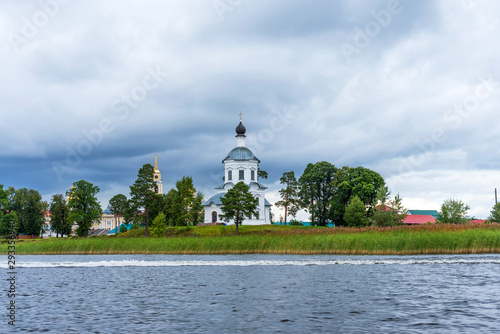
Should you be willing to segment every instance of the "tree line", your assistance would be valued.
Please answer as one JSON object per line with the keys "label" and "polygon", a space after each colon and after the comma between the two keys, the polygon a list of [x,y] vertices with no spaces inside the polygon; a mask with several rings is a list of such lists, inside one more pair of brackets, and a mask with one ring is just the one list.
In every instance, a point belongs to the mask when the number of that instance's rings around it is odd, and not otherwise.
{"label": "tree line", "polygon": [[[408,213],[402,204],[402,199],[399,194],[392,198],[383,178],[375,171],[362,167],[347,167],[337,168],[333,164],[323,161],[308,165],[298,180],[293,171],[283,173],[280,183],[285,187],[279,191],[281,200],[274,204],[285,210],[285,225],[289,216],[295,217],[300,208],[306,210],[310,214],[311,224],[324,227],[331,221],[337,226],[391,226],[401,224]],[[74,183],[66,193],[66,200],[62,194],[53,195],[50,203],[44,202],[38,191],[24,188],[18,189],[11,187],[5,189],[0,183],[0,235],[6,235],[12,232],[11,227],[13,221],[13,233],[40,236],[44,231],[45,212],[49,211],[51,220],[50,227],[57,237],[70,234],[73,225],[78,225],[75,233],[79,236],[87,236],[93,224],[102,218],[102,210],[96,196],[100,189],[89,182],[81,180]],[[167,194],[158,194],[154,178],[154,167],[150,164],[145,164],[139,169],[136,180],[130,188],[130,197],[118,193],[109,200],[109,208],[116,218],[122,214],[126,223],[134,227],[145,226],[145,235],[149,234],[150,220],[153,235],[163,235],[168,226],[194,226],[203,221],[202,203],[204,194],[195,190],[192,177],[183,177]],[[241,182],[227,192],[222,199],[222,219],[227,222],[233,219],[237,227],[244,221],[245,217],[258,216],[257,201],[249,192],[248,186]],[[449,199],[442,204],[437,223],[466,223],[475,218],[468,215],[469,206],[459,200]],[[500,204],[494,204],[488,221],[500,222]]]}
{"label": "tree line", "polygon": [[[0,235],[6,235],[12,233],[39,236],[45,232],[45,214],[50,211],[50,229],[56,233],[56,237],[70,234],[74,225],[79,225],[75,231],[78,236],[87,236],[93,224],[102,218],[102,210],[96,195],[100,192],[100,188],[85,180],[81,180],[74,183],[66,193],[66,200],[63,194],[54,194],[50,203],[45,202],[37,190],[23,188],[18,190],[11,187],[5,189],[0,183]],[[153,181],[154,167],[150,164],[145,164],[139,169],[136,181],[130,188],[130,199],[120,193],[111,198],[109,205],[111,211],[116,217],[122,214],[126,223],[131,224],[135,227],[146,226],[146,235],[148,235],[149,221],[156,222],[156,232],[162,223],[166,226],[184,226],[195,225],[203,220],[201,203],[203,199],[202,193],[196,191],[191,177],[184,177],[176,182],[176,187],[172,189],[166,194],[158,194],[157,184]]]}
{"label": "tree line", "polygon": [[367,226],[371,221],[378,225],[387,225],[396,224],[403,219],[392,210],[387,214],[382,210],[376,210],[380,205],[384,207],[389,204],[396,208],[401,200],[398,195],[393,201],[388,201],[387,197],[389,193],[381,175],[374,171],[363,167],[346,167],[338,168],[327,161],[308,164],[301,176],[297,179],[293,171],[285,172],[279,181],[285,186],[279,192],[282,199],[274,204],[285,210],[285,225],[289,215],[295,217],[300,208],[305,210],[310,214],[311,224],[319,226],[326,226],[331,221],[337,226]]}
{"label": "tree line", "polygon": [[[297,179],[293,171],[283,173],[280,182],[284,187],[279,191],[281,200],[274,204],[285,210],[284,219],[286,224],[288,215],[294,217],[301,208],[309,212],[312,225],[325,226],[330,222],[338,226],[392,226],[402,224],[409,211],[402,204],[402,199],[398,194],[391,199],[389,191],[382,176],[375,171],[362,167],[346,167],[338,168],[327,161],[308,164],[301,176]],[[475,219],[467,214],[470,207],[459,200],[451,199],[443,201],[437,220],[438,223],[463,223]],[[500,204],[496,204],[492,209],[489,221],[500,222]]]}

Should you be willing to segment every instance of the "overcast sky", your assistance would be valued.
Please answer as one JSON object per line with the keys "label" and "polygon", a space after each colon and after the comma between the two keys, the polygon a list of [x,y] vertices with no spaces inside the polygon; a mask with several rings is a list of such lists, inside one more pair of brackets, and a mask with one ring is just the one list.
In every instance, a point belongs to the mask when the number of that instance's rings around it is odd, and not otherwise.
{"label": "overcast sky", "polygon": [[269,172],[269,179],[261,182],[269,187],[268,200],[277,201],[281,173],[292,170],[299,176],[309,162],[327,161],[337,166],[363,166],[381,173],[393,194],[400,193],[408,209],[438,209],[445,198],[459,198],[471,206],[470,214],[485,219],[494,203],[494,187],[500,188],[500,123],[497,116],[500,110],[500,1],[313,1],[215,0],[197,1],[133,0],[46,0],[36,1],[0,0],[0,185],[37,189],[48,202],[53,194],[65,192],[73,182],[84,179],[100,187],[100,203],[105,208],[110,197],[119,193],[127,195],[141,165],[154,162],[156,152],[166,191],[182,176],[192,176],[196,187],[209,197],[223,178],[223,160],[236,143],[234,131],[242,111],[248,145],[261,161],[260,168]]}

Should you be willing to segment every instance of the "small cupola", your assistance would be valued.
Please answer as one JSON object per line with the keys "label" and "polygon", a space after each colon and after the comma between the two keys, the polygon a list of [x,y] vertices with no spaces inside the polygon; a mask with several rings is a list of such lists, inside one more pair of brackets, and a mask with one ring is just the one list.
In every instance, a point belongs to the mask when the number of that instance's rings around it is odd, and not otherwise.
{"label": "small cupola", "polygon": [[240,122],[236,128],[237,137],[238,136],[245,136],[246,130],[245,126],[242,123],[240,119]]}

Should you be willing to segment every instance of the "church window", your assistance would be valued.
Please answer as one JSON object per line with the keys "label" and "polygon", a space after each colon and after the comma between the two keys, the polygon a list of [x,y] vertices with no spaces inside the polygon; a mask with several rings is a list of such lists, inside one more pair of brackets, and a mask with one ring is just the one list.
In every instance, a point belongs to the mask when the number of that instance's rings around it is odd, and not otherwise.
{"label": "church window", "polygon": [[251,172],[251,180],[255,180],[255,172],[253,169]]}
{"label": "church window", "polygon": [[217,222],[217,213],[218,212],[214,211],[212,213],[212,221],[213,223]]}
{"label": "church window", "polygon": [[232,172],[230,169],[228,172],[228,181],[231,181],[232,179]]}
{"label": "church window", "polygon": [[239,170],[239,180],[244,180],[244,170]]}

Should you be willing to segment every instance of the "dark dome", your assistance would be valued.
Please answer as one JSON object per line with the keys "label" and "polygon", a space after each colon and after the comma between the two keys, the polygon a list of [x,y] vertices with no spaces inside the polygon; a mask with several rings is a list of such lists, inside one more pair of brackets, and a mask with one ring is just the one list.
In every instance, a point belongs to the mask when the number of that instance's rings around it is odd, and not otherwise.
{"label": "dark dome", "polygon": [[241,121],[240,122],[236,128],[236,131],[237,135],[245,135],[246,131],[246,129],[244,125],[243,125]]}

